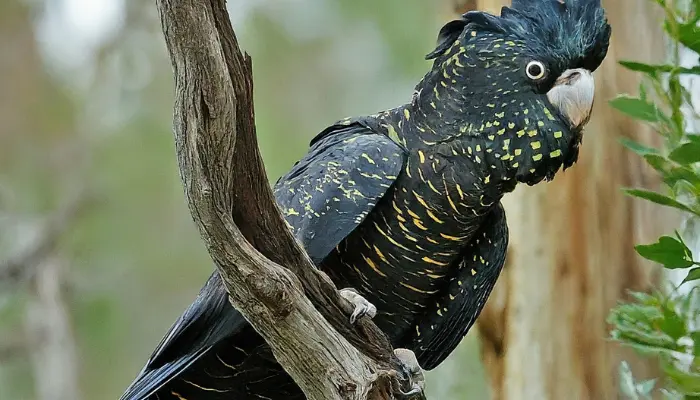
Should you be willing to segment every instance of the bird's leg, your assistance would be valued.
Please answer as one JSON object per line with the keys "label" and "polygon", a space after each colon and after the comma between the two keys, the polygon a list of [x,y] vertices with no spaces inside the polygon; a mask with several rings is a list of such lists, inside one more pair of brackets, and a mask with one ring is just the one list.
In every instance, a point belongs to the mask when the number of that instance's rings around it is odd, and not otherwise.
{"label": "bird's leg", "polygon": [[399,360],[404,368],[404,372],[410,378],[411,388],[409,391],[405,392],[399,389],[398,391],[403,399],[425,399],[424,391],[425,385],[425,379],[423,371],[419,364],[414,352],[408,349],[400,348],[393,351]]}
{"label": "bird's leg", "polygon": [[345,288],[340,290],[340,295],[354,306],[354,310],[350,317],[350,323],[353,324],[360,318],[366,315],[372,318],[376,315],[377,310],[375,306],[358,293],[354,288]]}

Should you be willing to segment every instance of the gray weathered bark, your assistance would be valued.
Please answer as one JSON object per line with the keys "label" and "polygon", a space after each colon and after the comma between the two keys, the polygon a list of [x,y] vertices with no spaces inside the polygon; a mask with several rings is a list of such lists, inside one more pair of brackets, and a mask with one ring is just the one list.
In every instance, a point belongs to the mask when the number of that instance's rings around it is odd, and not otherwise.
{"label": "gray weathered bark", "polygon": [[226,285],[232,303],[268,342],[276,358],[311,400],[393,399],[392,390],[397,362],[385,337],[375,325],[364,318],[356,329],[347,322],[350,309],[327,278],[315,269],[286,226],[275,204],[258,150],[255,134],[252,94],[251,60],[241,53],[227,14],[224,0],[158,0],[157,4],[175,76],[174,132],[180,171],[190,211],[211,256]]}

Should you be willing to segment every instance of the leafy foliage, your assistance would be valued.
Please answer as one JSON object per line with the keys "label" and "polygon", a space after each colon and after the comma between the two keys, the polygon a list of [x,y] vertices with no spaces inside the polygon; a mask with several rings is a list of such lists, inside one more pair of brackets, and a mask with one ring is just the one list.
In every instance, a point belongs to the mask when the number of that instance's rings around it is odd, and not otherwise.
{"label": "leafy foliage", "polygon": [[[611,106],[634,119],[651,125],[663,139],[663,144],[657,148],[648,146],[625,138],[622,144],[645,160],[659,175],[666,186],[662,192],[639,189],[624,189],[628,195],[681,211],[684,217],[690,219],[700,217],[700,136],[696,133],[688,133],[688,126],[699,117],[693,109],[689,92],[679,79],[683,75],[700,75],[700,67],[685,68],[680,65],[680,51],[691,51],[700,56],[700,0],[692,0],[687,7],[680,7],[681,0],[654,0],[665,12],[664,29],[673,43],[672,62],[668,64],[654,65],[631,61],[619,62],[623,67],[643,74],[645,79],[638,96],[622,95],[611,101]],[[672,236],[661,236],[656,243],[636,245],[635,249],[639,255],[668,269],[688,269],[684,280],[668,294],[657,292],[651,294],[632,292],[632,302],[619,304],[609,313],[608,322],[612,326],[611,337],[644,355],[658,358],[666,379],[659,391],[667,399],[700,399],[700,362],[697,358],[700,353],[700,288],[694,287],[685,292],[680,288],[700,279],[700,265],[678,231]],[[620,388],[622,395],[629,399],[644,400],[653,398],[657,379],[636,383],[627,363],[622,363],[620,370]]]}

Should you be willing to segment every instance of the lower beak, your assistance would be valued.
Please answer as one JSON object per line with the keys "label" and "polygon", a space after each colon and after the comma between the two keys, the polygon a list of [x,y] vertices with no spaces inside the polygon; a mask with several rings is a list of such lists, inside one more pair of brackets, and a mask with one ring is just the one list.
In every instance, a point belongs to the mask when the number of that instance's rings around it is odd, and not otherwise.
{"label": "lower beak", "polygon": [[554,85],[547,94],[550,103],[558,109],[569,121],[574,129],[580,129],[587,123],[590,118],[594,99],[595,89],[594,79],[591,72],[585,69],[580,68],[567,70],[556,80]]}

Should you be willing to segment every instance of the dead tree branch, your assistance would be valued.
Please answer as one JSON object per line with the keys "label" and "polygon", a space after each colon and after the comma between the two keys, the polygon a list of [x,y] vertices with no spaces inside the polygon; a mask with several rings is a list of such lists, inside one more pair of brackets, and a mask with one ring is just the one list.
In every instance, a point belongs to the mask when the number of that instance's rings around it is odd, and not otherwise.
{"label": "dead tree branch", "polygon": [[233,304],[268,342],[276,358],[311,400],[358,399],[388,399],[393,397],[391,386],[398,368],[397,361],[385,336],[371,321],[361,320],[357,329],[349,324],[350,306],[342,300],[330,280],[315,269],[305,253],[293,238],[276,206],[258,149],[254,123],[251,59],[240,51],[223,0],[158,0],[157,4],[175,78],[174,130],[179,168],[191,214],[224,281]]}

